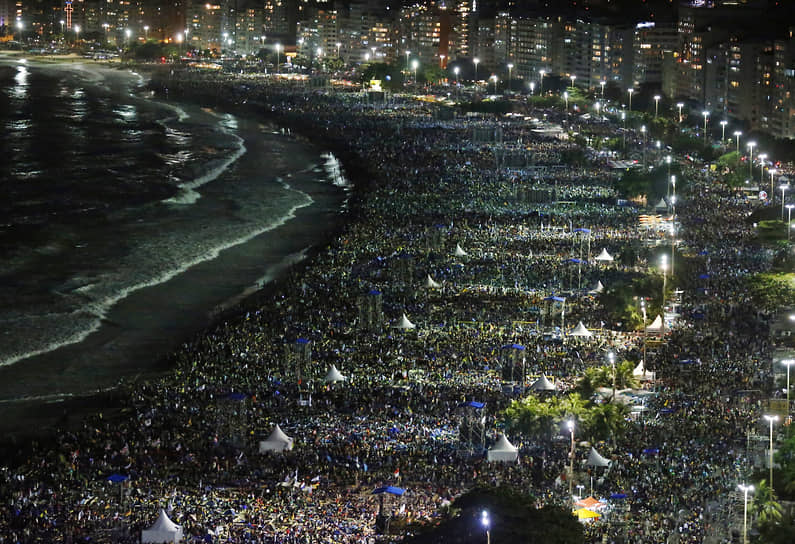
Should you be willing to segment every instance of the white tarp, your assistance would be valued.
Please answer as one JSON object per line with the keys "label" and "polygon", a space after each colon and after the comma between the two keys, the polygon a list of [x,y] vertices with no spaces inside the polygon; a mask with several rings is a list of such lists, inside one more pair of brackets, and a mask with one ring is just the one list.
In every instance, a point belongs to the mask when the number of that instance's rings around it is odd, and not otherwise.
{"label": "white tarp", "polygon": [[324,383],[334,383],[346,380],[347,378],[339,372],[335,365],[332,365],[324,378]]}
{"label": "white tarp", "polygon": [[165,511],[161,508],[159,516],[155,523],[147,529],[142,530],[141,539],[142,544],[148,543],[157,544],[161,544],[165,542],[173,543],[177,543],[181,541],[183,537],[183,531],[181,526],[176,524],[169,519]]}
{"label": "white tarp", "polygon": [[424,286],[427,288],[440,288],[441,286],[442,285],[437,282],[428,274],[426,278]]}
{"label": "white tarp", "polygon": [[601,262],[611,262],[614,260],[612,256],[607,252],[606,248],[603,248],[600,254],[595,257],[595,260]]}
{"label": "white tarp", "polygon": [[654,320],[650,325],[646,327],[646,332],[657,333],[662,332],[664,326],[663,322],[662,317],[658,314]]}
{"label": "white tarp", "polygon": [[504,462],[515,462],[518,458],[518,449],[510,443],[504,434],[500,434],[496,443],[487,451],[487,458],[489,462],[495,461]]}
{"label": "white tarp", "polygon": [[633,371],[633,376],[641,380],[655,380],[655,373],[648,371],[644,371],[644,362],[640,361]]}
{"label": "white tarp", "polygon": [[409,321],[409,320],[404,312],[399,322],[393,328],[402,329],[415,329],[416,325]]}
{"label": "white tarp", "polygon": [[535,381],[530,387],[531,390],[536,391],[552,391],[556,389],[556,386],[544,375],[543,375]]}
{"label": "white tarp", "polygon": [[586,464],[587,466],[598,467],[605,467],[609,466],[610,462],[609,460],[600,455],[594,447],[591,447],[589,455]]}
{"label": "white tarp", "polygon": [[576,327],[569,334],[569,336],[578,337],[591,337],[592,333],[587,329],[581,320]]}
{"label": "white tarp", "polygon": [[462,249],[459,243],[458,245],[457,243],[454,253],[455,256],[459,257],[466,256],[467,252]]}
{"label": "white tarp", "polygon": [[267,439],[259,442],[259,453],[264,453],[268,451],[280,452],[293,450],[293,438],[289,437],[280,429],[279,425],[276,425],[275,429]]}

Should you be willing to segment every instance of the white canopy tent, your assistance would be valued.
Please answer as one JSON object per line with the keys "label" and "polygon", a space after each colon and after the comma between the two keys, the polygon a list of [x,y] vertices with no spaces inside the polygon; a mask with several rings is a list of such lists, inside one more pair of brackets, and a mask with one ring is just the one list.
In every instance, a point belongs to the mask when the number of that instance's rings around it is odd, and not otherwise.
{"label": "white canopy tent", "polygon": [[518,449],[510,443],[504,434],[500,434],[496,443],[487,451],[487,460],[490,462],[515,462],[518,458]]}
{"label": "white canopy tent", "polygon": [[335,365],[332,365],[323,380],[325,383],[334,383],[346,380],[348,378],[341,374],[339,370],[337,369]]}
{"label": "white canopy tent", "polygon": [[455,256],[459,257],[466,256],[468,255],[466,251],[465,251],[461,248],[460,244],[457,244],[454,253]]}
{"label": "white canopy tent", "polygon": [[183,531],[181,526],[176,524],[170,520],[165,511],[161,509],[158,518],[154,524],[147,529],[142,530],[141,539],[142,544],[148,543],[157,544],[161,544],[166,542],[173,543],[181,542],[183,535]]}
{"label": "white canopy tent", "polygon": [[667,209],[668,205],[665,200],[665,199],[661,197],[657,204],[655,206],[655,210],[662,209],[664,210]]}
{"label": "white canopy tent", "polygon": [[277,424],[270,436],[265,440],[259,442],[259,453],[264,453],[269,451],[278,452],[289,451],[293,449],[294,442],[292,437],[287,436],[280,428]]}
{"label": "white canopy tent", "polygon": [[633,371],[633,376],[637,378],[642,381],[653,381],[655,378],[655,373],[653,372],[644,370],[644,362],[640,361]]}
{"label": "white canopy tent", "polygon": [[606,467],[610,465],[610,461],[599,454],[595,448],[591,447],[586,463],[587,466],[598,467]]}
{"label": "white canopy tent", "polygon": [[556,390],[556,386],[544,375],[543,375],[535,381],[530,387],[531,390],[536,391],[552,391]]}
{"label": "white canopy tent", "polygon": [[592,333],[587,329],[581,320],[576,327],[569,333],[569,336],[578,337],[584,337],[582,338],[592,337]]}
{"label": "white canopy tent", "polygon": [[402,329],[412,329],[416,328],[416,325],[409,321],[409,320],[404,312],[399,322],[393,328]]}
{"label": "white canopy tent", "polygon": [[604,291],[604,287],[602,283],[598,280],[596,284],[591,291],[591,293],[596,293],[596,294],[600,293]]}
{"label": "white canopy tent", "polygon": [[650,333],[659,333],[663,332],[664,328],[664,324],[661,316],[658,314],[654,320],[650,325],[646,327],[646,331]]}
{"label": "white canopy tent", "polygon": [[595,257],[595,260],[601,262],[611,262],[615,259],[609,254],[605,248],[603,248],[600,254]]}
{"label": "white canopy tent", "polygon": [[424,287],[429,289],[434,288],[440,288],[441,286],[442,285],[437,282],[428,274],[425,281],[424,286]]}

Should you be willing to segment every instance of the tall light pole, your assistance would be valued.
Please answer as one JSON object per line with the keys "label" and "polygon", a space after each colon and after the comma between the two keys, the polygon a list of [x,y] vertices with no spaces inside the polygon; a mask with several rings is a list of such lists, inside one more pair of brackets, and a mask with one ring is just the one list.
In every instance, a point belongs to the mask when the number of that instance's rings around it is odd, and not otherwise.
{"label": "tall light pole", "polygon": [[130,47],[130,42],[132,34],[132,33],[131,29],[127,28],[125,31],[126,40],[128,48]]}
{"label": "tall light pole", "polygon": [[722,133],[721,144],[724,145],[725,141],[725,129],[728,122],[727,120],[721,120],[720,122],[722,129]]}
{"label": "tall light pole", "polygon": [[701,112],[704,117],[704,140],[705,146],[707,143],[707,124],[709,115],[709,111],[704,110],[706,111]]}
{"label": "tall light pole", "polygon": [[789,408],[790,404],[790,367],[795,363],[795,359],[785,359],[780,362],[785,365],[787,369],[787,416],[790,412]]}
{"label": "tall light pole", "polygon": [[535,82],[530,81],[529,86],[531,92],[531,96],[534,96]]}
{"label": "tall light pole", "polygon": [[[790,241],[791,225],[791,216],[792,208],[795,207],[795,204],[787,204],[786,207],[788,211],[787,232],[787,239],[788,243]],[[788,389],[789,391],[789,387],[788,385]]]}
{"label": "tall light pole", "polygon": [[737,487],[744,493],[744,513],[743,536],[743,544],[748,544],[747,533],[747,517],[748,495],[749,491],[752,492],[754,491],[754,486],[749,484],[741,484]]}
{"label": "tall light pole", "polygon": [[276,53],[277,58],[276,63],[275,70],[277,74],[279,69],[280,63],[280,54],[281,44],[279,43],[275,43],[274,46]]}
{"label": "tall light pole", "polygon": [[571,497],[573,492],[574,458],[574,421],[570,419],[567,423],[567,428],[569,429],[571,438],[570,455],[569,482],[569,497]]}
{"label": "tall light pole", "polygon": [[678,104],[677,102],[678,114],[679,122],[681,125],[682,119],[682,109],[684,105],[684,103],[680,102]]}
{"label": "tall light pole", "polygon": [[59,21],[61,26],[61,33],[63,36],[64,32],[64,28],[65,22],[63,19]]}
{"label": "tall light pole", "polygon": [[508,71],[508,87],[509,93],[512,89],[511,76],[514,65],[512,63],[508,63],[507,65]]}
{"label": "tall light pole", "polygon": [[543,91],[544,77],[547,72],[546,70],[539,70],[540,76],[540,89],[539,91],[541,95],[543,95]]}
{"label": "tall light pole", "polygon": [[419,64],[418,59],[417,61],[416,59],[412,61],[412,66],[414,73],[414,80],[415,88],[417,85],[417,71]]}
{"label": "tall light pole", "polygon": [[574,89],[575,87],[575,81],[577,76],[573,74],[572,74],[569,76],[571,81],[571,88]]}
{"label": "tall light pole", "polygon": [[774,188],[774,175],[778,172],[774,169],[770,169],[769,171],[771,176],[770,183],[770,197],[772,200]]}
{"label": "tall light pole", "polygon": [[[667,285],[667,270],[668,268],[667,255],[663,254],[661,257],[660,267],[663,273],[662,299],[662,310],[664,314],[665,308],[664,309],[666,287]],[[664,322],[664,316],[663,314],[663,324]]]}
{"label": "tall light pole", "polygon": [[734,131],[733,134],[735,136],[736,144],[736,149],[737,153],[739,153],[740,141],[740,137],[743,133],[740,131]]}
{"label": "tall light pole", "polygon": [[644,170],[646,169],[646,126],[642,124],[641,128],[642,138],[642,158]]}
{"label": "tall light pole", "polygon": [[446,55],[442,54],[439,55],[440,59],[440,68],[443,69],[444,69],[444,60],[446,57]]}
{"label": "tall light pole", "polygon": [[764,415],[763,418],[769,422],[769,480],[768,484],[772,492],[773,490],[773,423],[779,420],[778,415]]}
{"label": "tall light pole", "polygon": [[[764,180],[764,174],[765,162],[767,158],[768,155],[765,153],[759,153],[758,157],[760,161],[760,187]],[[783,221],[783,216],[782,219]]]}
{"label": "tall light pole", "polygon": [[478,80],[478,65],[480,61],[479,58],[476,57],[472,59],[475,67],[475,82],[479,81]]}
{"label": "tall light pole", "polygon": [[484,510],[481,514],[481,522],[485,530],[487,539],[485,544],[490,544],[490,521],[488,512]]}
{"label": "tall light pole", "polygon": [[670,179],[672,190],[671,200],[670,200],[672,208],[671,229],[671,276],[673,277],[674,273],[675,259],[675,239],[676,211],[675,207],[676,203],[676,194],[675,190],[676,176],[671,174]]}
{"label": "tall light pole", "polygon": [[23,33],[24,25],[21,19],[17,19],[16,24],[20,34],[19,39],[20,42],[23,42]]}
{"label": "tall light pole", "polygon": [[660,95],[654,95],[655,107],[655,114],[654,118],[656,119],[658,116],[658,107],[659,101],[661,97]]}
{"label": "tall light pole", "polygon": [[455,66],[453,70],[455,75],[456,85],[458,85],[458,79],[460,68],[459,66]]}
{"label": "tall light pole", "polygon": [[410,72],[409,58],[411,53],[409,50],[407,50],[405,51],[406,57],[406,72]]}
{"label": "tall light pole", "polygon": [[629,106],[628,109],[630,113],[632,110],[632,95],[634,91],[634,89],[632,88],[628,88],[629,101],[628,102]]}
{"label": "tall light pole", "polygon": [[[747,143],[747,147],[748,147],[750,151],[749,162],[749,172],[750,180],[752,183],[753,179],[752,165],[753,161],[753,148],[755,147],[756,143],[757,142],[752,141]],[[771,193],[771,195],[771,200],[773,197]]]}
{"label": "tall light pole", "polygon": [[563,95],[565,102],[565,111],[568,112],[568,98],[569,96],[567,91],[564,91]]}
{"label": "tall light pole", "polygon": [[78,42],[79,40],[79,34],[81,29],[79,25],[74,25],[74,29],[76,38],[75,37],[75,42]]}
{"label": "tall light pole", "polygon": [[[147,25],[146,24],[143,28],[145,32],[145,41],[148,41],[148,32],[150,27]],[[185,34],[185,35],[187,39],[187,30]]]}
{"label": "tall light pole", "polygon": [[608,360],[611,366],[612,378],[612,393],[611,402],[615,402],[616,388],[616,374],[615,359],[615,355],[613,351],[608,351],[607,356]]}
{"label": "tall light pole", "polygon": [[601,89],[601,98],[604,99],[604,90],[606,83],[605,79],[599,82]]}
{"label": "tall light pole", "polygon": [[647,336],[646,325],[646,317],[647,319],[645,298],[641,298],[640,304],[642,313],[643,323],[643,340],[642,359],[643,365],[642,369],[644,375],[646,371],[645,361],[646,357],[646,340]]}
{"label": "tall light pole", "polygon": [[493,74],[490,79],[493,81],[494,85],[494,93],[496,96],[497,92],[497,84],[498,78],[496,74]]}
{"label": "tall light pole", "polygon": [[785,191],[789,189],[789,185],[782,184],[780,187],[782,193],[782,197],[781,218],[782,223],[784,219],[784,207]]}
{"label": "tall light pole", "polygon": [[337,56],[338,58],[342,58],[340,56],[341,42],[336,42]]}

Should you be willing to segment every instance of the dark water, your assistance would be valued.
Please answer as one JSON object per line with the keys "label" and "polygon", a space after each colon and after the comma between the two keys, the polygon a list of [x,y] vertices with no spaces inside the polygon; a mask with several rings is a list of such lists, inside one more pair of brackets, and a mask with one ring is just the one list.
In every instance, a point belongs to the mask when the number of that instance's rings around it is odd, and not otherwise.
{"label": "dark water", "polygon": [[144,79],[132,73],[86,66],[55,67],[0,61],[0,240],[0,413],[18,411],[23,404],[50,403],[114,386],[119,380],[149,374],[158,359],[208,323],[213,309],[239,300],[295,261],[336,224],[345,195],[333,158],[269,125],[187,105],[167,104],[149,99],[139,88]]}

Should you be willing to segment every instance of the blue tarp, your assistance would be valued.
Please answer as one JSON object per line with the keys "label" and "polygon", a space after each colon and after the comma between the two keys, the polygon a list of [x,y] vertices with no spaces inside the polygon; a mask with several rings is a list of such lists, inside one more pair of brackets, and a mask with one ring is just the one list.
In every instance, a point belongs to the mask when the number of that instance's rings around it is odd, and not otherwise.
{"label": "blue tarp", "polygon": [[659,449],[657,448],[646,448],[641,452],[647,455],[655,455],[659,453]]}
{"label": "blue tarp", "polygon": [[618,500],[623,499],[627,497],[627,495],[623,493],[615,493],[611,495],[610,498],[614,500]]}
{"label": "blue tarp", "polygon": [[304,338],[298,338],[295,343],[298,344],[308,344],[309,342],[309,340]]}
{"label": "blue tarp", "polygon": [[678,364],[687,365],[691,364],[695,364],[699,361],[697,361],[693,359],[684,359],[686,360],[682,360],[678,361]]}
{"label": "blue tarp", "polygon": [[699,275],[699,279],[709,279],[710,277],[710,275],[705,273],[706,274],[703,274]]}
{"label": "blue tarp", "polygon": [[380,494],[387,493],[399,496],[405,494],[405,489],[393,486],[384,486],[386,487],[381,487],[374,490],[371,494]]}
{"label": "blue tarp", "polygon": [[380,291],[373,289],[368,292],[368,295],[380,295],[381,293]]}
{"label": "blue tarp", "polygon": [[521,345],[517,344],[508,344],[502,346],[502,349],[510,349],[525,350],[525,347]]}
{"label": "blue tarp", "polygon": [[563,297],[553,296],[549,296],[551,297],[547,297],[543,300],[548,301],[565,302],[565,298]]}
{"label": "blue tarp", "polygon": [[565,262],[569,262],[574,263],[581,264],[585,263],[585,261],[577,258],[571,258],[564,261]]}
{"label": "blue tarp", "polygon": [[106,479],[111,482],[115,483],[119,483],[128,479],[129,479],[129,475],[117,474],[119,473],[114,473],[107,477]]}
{"label": "blue tarp", "polygon": [[486,404],[481,402],[475,401],[469,401],[459,404],[459,407],[472,407],[478,409],[482,409],[485,405]]}
{"label": "blue tarp", "polygon": [[243,400],[247,398],[247,395],[244,393],[240,393],[232,392],[230,393],[225,397],[231,400]]}
{"label": "blue tarp", "polygon": [[591,230],[587,228],[578,228],[574,229],[574,232],[578,232],[589,233],[591,232]]}

